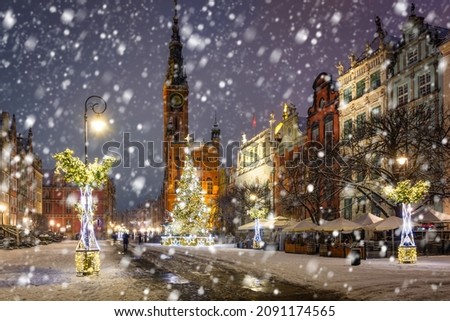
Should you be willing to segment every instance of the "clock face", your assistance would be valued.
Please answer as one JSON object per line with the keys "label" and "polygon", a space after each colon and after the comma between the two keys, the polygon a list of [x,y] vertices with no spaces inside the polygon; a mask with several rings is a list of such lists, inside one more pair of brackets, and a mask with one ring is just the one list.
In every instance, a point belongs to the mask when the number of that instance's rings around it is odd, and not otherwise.
{"label": "clock face", "polygon": [[180,108],[183,104],[184,100],[181,94],[175,93],[171,95],[170,98],[169,102],[171,107],[174,108]]}

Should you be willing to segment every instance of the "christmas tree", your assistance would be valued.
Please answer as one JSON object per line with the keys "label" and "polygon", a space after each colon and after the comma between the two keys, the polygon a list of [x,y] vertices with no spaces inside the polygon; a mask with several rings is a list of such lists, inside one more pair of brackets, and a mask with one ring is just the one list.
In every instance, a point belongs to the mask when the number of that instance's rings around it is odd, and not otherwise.
{"label": "christmas tree", "polygon": [[207,225],[208,225],[209,215],[208,210],[205,204],[202,188],[197,174],[197,170],[194,166],[190,154],[189,146],[185,150],[185,162],[182,174],[176,192],[177,198],[176,196],[177,202],[172,213],[173,222],[171,227],[174,234],[180,235],[201,236],[209,235]]}

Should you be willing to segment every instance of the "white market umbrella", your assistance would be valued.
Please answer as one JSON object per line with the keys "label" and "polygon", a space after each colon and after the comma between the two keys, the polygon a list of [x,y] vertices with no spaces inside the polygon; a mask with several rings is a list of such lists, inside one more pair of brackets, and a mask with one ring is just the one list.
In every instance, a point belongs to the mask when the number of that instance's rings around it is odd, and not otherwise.
{"label": "white market umbrella", "polygon": [[[255,221],[253,221],[248,223],[247,223],[238,227],[238,230],[244,231],[247,230],[254,230],[255,228]],[[261,218],[260,220],[259,218],[260,228],[263,228],[262,224],[268,221],[266,220],[268,219]]]}
{"label": "white market umbrella", "polygon": [[311,232],[316,230],[317,225],[313,223],[309,220],[301,220],[303,221],[297,222],[283,229],[283,232]]}
{"label": "white market umbrella", "polygon": [[394,253],[395,246],[394,241],[394,230],[398,229],[399,228],[403,225],[403,219],[396,216],[389,216],[389,217],[379,222],[368,225],[363,228],[368,230],[375,231],[387,231],[391,230],[392,246],[392,253]]}
{"label": "white market umbrella", "polygon": [[361,226],[365,226],[382,221],[384,219],[371,213],[367,213],[363,215],[358,217],[352,221],[354,222],[361,225]]}
{"label": "white market umbrella", "polygon": [[319,231],[330,232],[336,231],[343,232],[349,232],[360,229],[363,227],[359,224],[341,217],[331,221],[327,221],[321,225],[315,227],[315,230]]}
{"label": "white market umbrella", "polygon": [[292,220],[286,217],[282,216],[278,216],[271,219],[264,221],[266,222],[261,223],[262,228],[271,229],[285,228],[293,223]]}
{"label": "white market umbrella", "polygon": [[403,222],[402,218],[400,218],[396,216],[389,216],[388,218],[384,219],[381,221],[368,225],[364,226],[364,229],[374,231],[383,231],[394,230],[402,226]]}
{"label": "white market umbrella", "polygon": [[414,210],[411,216],[412,221],[416,222],[425,223],[431,223],[450,222],[450,215],[448,214],[437,211],[429,207],[425,206],[417,210]]}

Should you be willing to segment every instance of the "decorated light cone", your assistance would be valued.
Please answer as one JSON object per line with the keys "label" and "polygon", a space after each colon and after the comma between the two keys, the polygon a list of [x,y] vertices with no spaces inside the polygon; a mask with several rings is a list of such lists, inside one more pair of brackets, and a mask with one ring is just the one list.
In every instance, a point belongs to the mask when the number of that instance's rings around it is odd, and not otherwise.
{"label": "decorated light cone", "polygon": [[430,186],[428,182],[420,181],[413,186],[409,180],[405,180],[398,183],[395,189],[392,189],[386,192],[388,198],[398,203],[402,204],[402,216],[403,222],[402,226],[401,241],[398,251],[398,257],[399,263],[417,263],[417,251],[413,236],[411,217],[412,208],[411,204],[417,202],[422,199],[427,192]]}

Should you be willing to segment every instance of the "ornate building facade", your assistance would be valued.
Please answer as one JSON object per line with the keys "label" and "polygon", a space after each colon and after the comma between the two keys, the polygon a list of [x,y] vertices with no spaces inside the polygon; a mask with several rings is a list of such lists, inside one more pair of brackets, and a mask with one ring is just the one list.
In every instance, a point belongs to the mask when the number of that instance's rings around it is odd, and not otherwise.
{"label": "ornate building facade", "polygon": [[[349,62],[350,66],[346,71],[340,62],[337,67],[339,76],[337,80],[339,85],[339,122],[340,138],[344,140],[359,130],[363,132],[365,122],[378,114],[384,113],[388,107],[388,80],[392,75],[395,58],[395,51],[398,39],[388,36],[382,27],[380,18],[376,17],[375,21],[376,25],[376,29],[375,38],[369,43],[367,43],[365,49],[358,57],[352,53],[349,57]],[[355,189],[351,188],[346,188],[342,191],[340,204],[341,212],[341,216],[347,219],[354,219],[355,216],[363,215],[369,211],[374,214],[379,214],[379,210],[374,204],[370,204],[367,198]]]}
{"label": "ornate building facade", "polygon": [[1,155],[0,176],[0,196],[1,216],[0,225],[6,225],[19,228],[34,229],[38,223],[42,212],[42,163],[38,156],[33,150],[33,134],[31,129],[29,129],[26,137],[22,136],[17,130],[16,119],[14,114],[11,119],[9,112],[2,112],[0,122],[1,135],[0,140]]}
{"label": "ornate building facade", "polygon": [[[420,17],[415,14],[414,4],[411,4],[410,13],[401,27],[401,38],[389,37],[383,29],[379,18],[375,18],[376,28],[376,37],[372,42],[367,44],[363,53],[358,58],[353,54],[349,57],[350,67],[346,70],[340,62],[337,67],[339,75],[338,79],[340,102],[339,110],[340,114],[340,135],[343,140],[347,139],[349,134],[364,136],[364,128],[365,122],[373,118],[399,106],[406,106],[410,111],[419,106],[428,106],[437,122],[443,111],[446,87],[439,64],[445,51],[445,39],[449,33],[448,29],[430,25],[426,23],[424,17]],[[341,194],[341,211],[344,217],[351,219],[369,212],[378,216],[381,212],[381,205],[376,194],[366,196],[353,188],[345,188]],[[381,167],[404,166],[396,163],[409,154],[405,147],[397,147],[390,160],[373,160]],[[437,210],[442,210],[442,203],[437,201],[434,205]],[[372,179],[363,184],[376,184],[376,180]],[[444,42],[440,51],[438,46]],[[364,144],[363,137],[360,144]]]}
{"label": "ornate building facade", "polygon": [[[305,148],[317,148],[325,153],[325,161],[319,166],[336,166],[337,164],[333,162],[333,150],[339,141],[339,94],[335,87],[335,83],[329,74],[322,72],[316,78],[313,84],[313,104],[308,108],[307,129],[307,143]],[[330,220],[340,216],[339,202],[340,202],[338,185],[329,178],[322,177],[319,179],[314,179],[319,186],[315,186],[317,193],[318,206],[321,212],[321,218]],[[309,167],[309,176],[313,176],[314,171],[317,167]]]}

